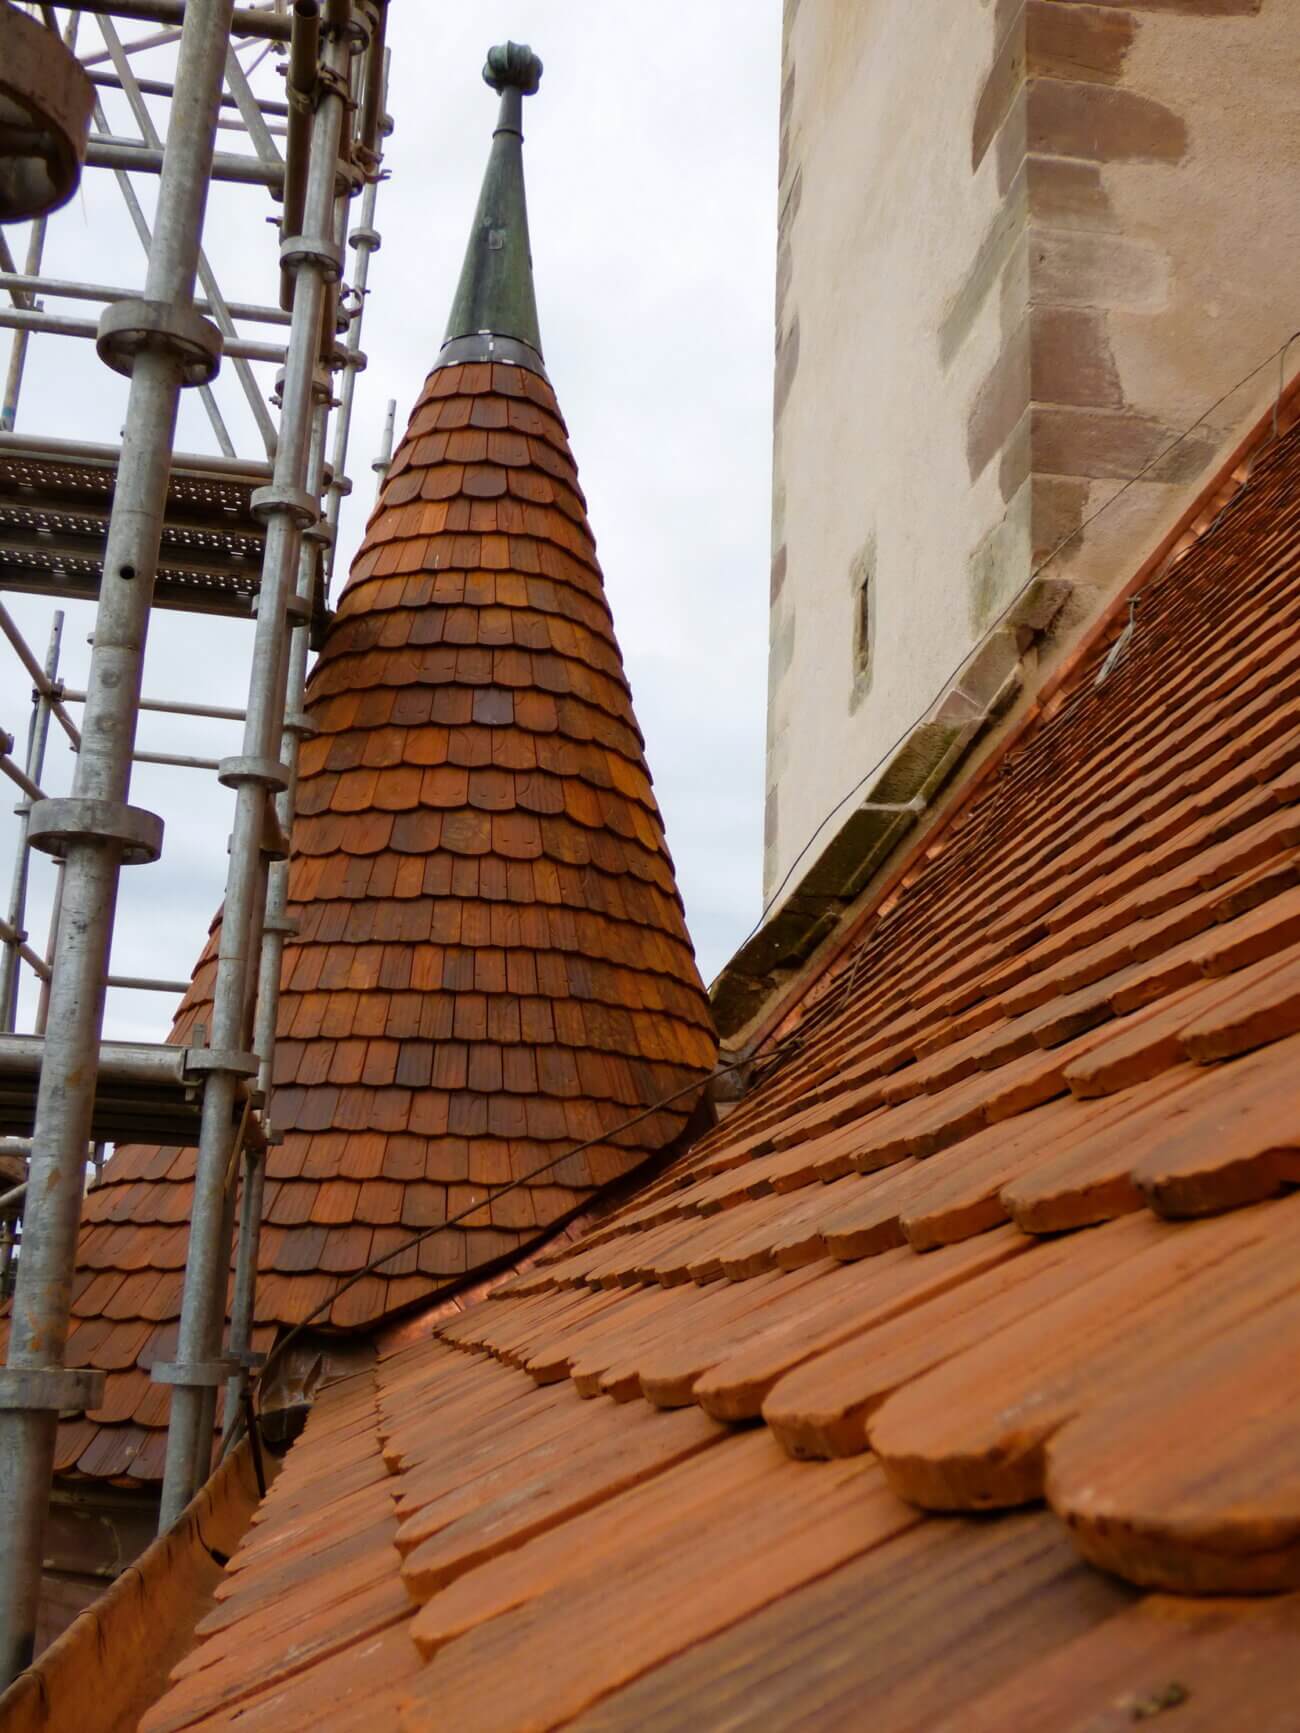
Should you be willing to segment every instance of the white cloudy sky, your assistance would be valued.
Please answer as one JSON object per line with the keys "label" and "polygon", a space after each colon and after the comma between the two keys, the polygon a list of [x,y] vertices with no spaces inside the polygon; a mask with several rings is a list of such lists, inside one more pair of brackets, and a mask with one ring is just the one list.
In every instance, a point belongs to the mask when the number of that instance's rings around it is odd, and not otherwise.
{"label": "white cloudy sky", "polygon": [[[338,582],[362,529],[386,401],[397,399],[399,431],[441,338],[490,136],[495,99],[478,78],[485,47],[508,37],[532,43],[547,65],[540,94],[526,105],[527,169],[538,297],[548,368],[566,414],[703,971],[709,979],[748,931],[759,910],[769,524],[772,321],[780,0],[662,0],[653,10],[618,0],[392,0],[391,180],[380,193],[382,248],[373,265],[350,468],[357,492],[346,512]],[[120,973],[187,976],[223,887],[231,797],[206,773],[137,767],[132,798],[167,819],[164,860],[126,873],[113,968]],[[65,437],[116,438],[126,386],[97,363],[90,343],[45,336],[33,342],[17,429]],[[153,695],[242,704],[250,633],[243,625],[159,612],[151,629],[146,688]],[[110,175],[96,169],[50,227],[46,269],[63,278],[138,286],[143,259]],[[273,300],[271,201],[259,190],[218,188],[209,211],[208,248],[227,297]],[[145,717],[140,745],[213,757],[238,749],[238,726]],[[110,994],[107,1034],[157,1040],[169,1022],[172,1001],[154,995]],[[0,727],[21,736],[27,721],[27,682],[0,640]],[[68,603],[64,678],[84,686],[93,609]],[[217,384],[240,454],[260,455],[232,375]],[[3,597],[33,643],[44,648],[52,608],[30,597]],[[186,450],[216,450],[199,404],[187,393],[178,444]],[[38,857],[28,924],[42,949],[51,875]],[[56,732],[45,784],[57,793],[69,785],[72,762]],[[0,881],[7,887],[12,819],[0,796]],[[138,59],[141,75],[165,71],[166,50]],[[146,211],[153,210],[154,184],[136,177]],[[5,231],[21,265],[26,232]],[[93,317],[96,308],[64,301],[60,310]],[[110,115],[120,132],[130,125],[120,105]],[[269,61],[255,79],[269,94]]]}

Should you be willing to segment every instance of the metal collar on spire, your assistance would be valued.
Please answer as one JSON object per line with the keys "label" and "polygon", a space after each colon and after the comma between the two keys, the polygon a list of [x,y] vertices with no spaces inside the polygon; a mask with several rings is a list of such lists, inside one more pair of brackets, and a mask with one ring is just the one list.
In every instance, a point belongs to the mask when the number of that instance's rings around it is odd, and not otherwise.
{"label": "metal collar on spire", "polygon": [[538,91],[543,66],[528,46],[509,42],[490,50],[482,73],[486,83],[501,94],[500,110],[474,222],[443,345],[436,366],[494,360],[525,366],[545,377],[532,273],[522,156],[522,98]]}

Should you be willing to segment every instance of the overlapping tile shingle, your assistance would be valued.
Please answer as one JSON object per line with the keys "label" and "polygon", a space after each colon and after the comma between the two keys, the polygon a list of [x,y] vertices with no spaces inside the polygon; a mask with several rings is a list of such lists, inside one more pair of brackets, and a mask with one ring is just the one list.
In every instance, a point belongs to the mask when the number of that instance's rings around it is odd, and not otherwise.
{"label": "overlapping tile shingle", "polygon": [[[290,875],[290,911],[299,928],[284,952],[272,1117],[285,1139],[268,1154],[256,1347],[327,1302],[322,1324],[355,1331],[428,1294],[436,1284],[508,1254],[679,1134],[694,1102],[689,1089],[627,1131],[622,1122],[707,1075],[716,1047],[563,423],[550,384],[526,367],[470,364],[435,369],[420,396],[310,683]],[[60,1429],[60,1471],[148,1480],[161,1474],[168,1392],[148,1378],[154,1358],[172,1358],[186,1250],[192,1150],[121,1148],[86,1203],[68,1362],[109,1371],[105,1408]],[[215,964],[215,929],[171,1037],[186,1042],[209,1018]],[[338,1283],[387,1251],[396,1255],[328,1305]],[[463,1223],[412,1242],[412,1237],[480,1204]],[[532,1181],[499,1197],[500,1186],[543,1168]]]}
{"label": "overlapping tile shingle", "polygon": [[[1145,588],[1128,652],[1100,682],[1100,647],[1062,699],[1027,729],[961,823],[936,836],[778,1046],[746,1101],[629,1202],[581,1238],[324,1394],[175,1685],[142,1723],[147,1733],[223,1727],[543,1729],[862,1726],[886,1732],[1119,1728],[1166,1714],[1188,1730],[1291,1727],[1300,1593],[1300,1383],[1300,961],[1300,430],[1257,452],[1250,478],[1189,553]],[[281,1628],[247,1666],[248,1645],[275,1600]],[[304,1656],[289,1625],[296,1609],[320,1644]]]}

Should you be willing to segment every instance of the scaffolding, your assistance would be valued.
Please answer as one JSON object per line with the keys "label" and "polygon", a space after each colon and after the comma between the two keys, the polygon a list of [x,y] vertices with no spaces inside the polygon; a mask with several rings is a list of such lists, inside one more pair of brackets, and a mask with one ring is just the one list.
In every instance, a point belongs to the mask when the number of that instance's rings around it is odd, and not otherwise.
{"label": "scaffolding", "polygon": [[[151,1373],[172,1390],[160,1527],[171,1525],[209,1472],[219,1390],[228,1434],[238,1418],[248,1377],[265,1150],[276,1135],[267,1113],[286,912],[287,861],[307,659],[323,630],[341,508],[370,259],[381,242],[374,218],[386,121],[386,0],[278,0],[261,7],[214,0],[87,0],[26,11],[73,48],[96,91],[85,169],[113,177],[147,263],[143,289],[49,276],[43,270],[48,217],[33,221],[21,271],[0,229],[0,328],[13,332],[0,416],[0,590],[97,603],[86,689],[73,691],[59,679],[64,616],[56,610],[42,657],[0,601],[0,633],[33,687],[25,744],[0,731],[0,770],[20,795],[18,847],[0,923],[0,1283],[14,1294],[7,1364],[0,1372],[0,1687],[31,1660],[58,1414],[97,1403],[103,1375],[63,1366],[86,1163],[102,1164],[105,1144],[135,1140],[195,1145],[197,1161],[177,1356]],[[181,993],[189,983],[107,972],[121,868],[160,857],[163,819],[129,802],[132,766],[145,761],[212,775],[235,797],[210,1023],[185,1046],[104,1041],[105,987]],[[246,705],[241,709],[142,696],[143,654],[153,607],[252,620]],[[34,336],[63,338],[130,380],[120,446],[23,434],[20,411],[29,346]],[[201,245],[209,188],[220,181],[273,201],[280,245],[264,244],[270,291],[262,302],[228,300]],[[220,759],[139,751],[135,735],[142,710],[243,724],[241,752]],[[59,863],[49,937],[38,950],[26,930],[31,850]],[[186,390],[201,399],[218,454],[175,451],[178,403]],[[212,384],[224,359],[261,450],[240,454]],[[77,755],[71,795],[52,799],[42,788],[51,729],[56,727]],[[19,982],[26,968],[40,985],[33,1029],[18,1030]],[[135,136],[111,130],[102,97],[128,109]],[[152,223],[135,189],[139,175],[159,177]],[[271,408],[254,366],[279,367]],[[98,320],[66,314],[67,303],[102,307]],[[235,1269],[229,1333],[224,1330],[232,1246]],[[227,132],[252,148],[216,149]],[[151,27],[127,36],[123,19]]]}

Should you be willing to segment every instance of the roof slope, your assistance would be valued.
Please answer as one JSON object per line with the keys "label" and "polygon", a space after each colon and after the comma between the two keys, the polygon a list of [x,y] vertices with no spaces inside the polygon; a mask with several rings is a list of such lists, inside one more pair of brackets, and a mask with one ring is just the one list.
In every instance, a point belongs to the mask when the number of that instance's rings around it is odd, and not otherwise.
{"label": "roof slope", "polygon": [[1057,710],[1024,736],[960,827],[939,840],[735,1113],[590,1236],[324,1395],[220,1591],[221,1605],[143,1729],[434,1727],[488,1729],[859,1726],[868,1692],[873,1733],[982,1729],[1094,1733],[1176,1709],[1183,1733],[1291,1728],[1300,1597],[1233,1599],[1299,1588],[1300,1195],[1300,1027],[1300,431],[1272,447],[1202,540],[1142,594],[1136,631],[1103,680],[1099,653]]}
{"label": "roof slope", "polygon": [[[317,733],[303,745],[288,897],[300,933],[285,944],[272,1116],[285,1141],[269,1153],[257,1305],[263,1348],[272,1325],[298,1322],[373,1258],[483,1198],[482,1212],[409,1250],[351,1288],[327,1313],[335,1328],[367,1327],[448,1278],[507,1254],[678,1135],[693,1104],[689,1093],[626,1133],[611,1130],[638,1110],[708,1075],[716,1047],[567,438],[550,384],[529,369],[500,363],[441,367],[428,376],[309,685],[306,710]],[[60,1471],[151,1480],[160,1474],[168,1393],[148,1379],[153,1360],[172,1356],[185,1259],[193,1151],[137,1146],[120,1149],[85,1205],[69,1362],[109,1371],[105,1408],[61,1429]],[[216,965],[213,936],[170,1037],[184,1042],[207,1017]],[[594,1138],[595,1144],[499,1200],[489,1191]]]}

